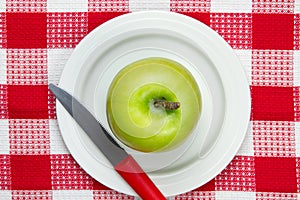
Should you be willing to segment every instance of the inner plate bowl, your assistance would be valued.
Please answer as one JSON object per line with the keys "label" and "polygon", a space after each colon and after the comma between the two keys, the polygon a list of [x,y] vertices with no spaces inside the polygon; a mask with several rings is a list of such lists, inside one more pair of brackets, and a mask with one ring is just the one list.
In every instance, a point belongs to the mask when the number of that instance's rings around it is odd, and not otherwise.
{"label": "inner plate bowl", "polygon": [[[114,76],[125,66],[137,60],[150,57],[163,57],[179,62],[193,74],[198,84],[202,97],[202,113],[197,126],[190,137],[180,147],[168,152],[146,154],[132,150],[122,145],[140,164],[153,181],[166,196],[175,195],[189,191],[204,184],[213,178],[224,169],[234,156],[239,148],[245,135],[250,115],[250,94],[247,79],[237,58],[228,44],[217,34],[205,25],[195,20],[179,14],[166,12],[148,11],[128,14],[114,19],[104,24],[93,31],[77,46],[65,68],[59,85],[72,94],[90,110],[98,120],[102,122],[107,129],[109,129],[106,116],[106,101],[108,88]],[[65,142],[71,153],[84,170],[101,183],[111,188],[130,195],[135,195],[134,191],[125,183],[113,169],[108,161],[87,136],[58,103],[57,108],[58,122]]]}
{"label": "inner plate bowl", "polygon": [[[85,67],[81,69],[80,74],[76,82],[76,90],[74,95],[86,105],[94,105],[90,110],[94,110],[95,115],[104,125],[109,130],[106,113],[106,102],[108,90],[111,83],[116,74],[125,66],[140,59],[151,57],[164,57],[179,62],[191,72],[196,80],[201,92],[202,98],[202,113],[198,123],[192,134],[184,143],[174,150],[164,152],[146,153],[135,151],[121,144],[120,145],[135,158],[146,172],[150,172],[158,170],[170,165],[178,159],[193,143],[197,144],[199,152],[207,134],[212,121],[213,107],[211,93],[209,90],[209,86],[206,82],[204,76],[196,66],[202,66],[206,68],[210,65],[209,61],[202,55],[187,41],[182,40],[183,36],[172,32],[159,29],[145,30],[144,29],[122,33],[107,41],[110,44],[108,49],[96,48],[94,52],[88,58],[84,64]],[[99,162],[103,162],[102,155],[92,153],[96,150],[87,145],[87,141],[82,142],[87,149]],[[197,59],[197,63],[192,63],[188,61],[193,57]],[[222,94],[223,90],[220,88],[218,94]],[[110,163],[104,163],[102,164],[110,166]],[[178,49],[176,52],[171,49]],[[220,105],[221,109],[225,105]],[[218,80],[216,77],[214,80]],[[220,87],[223,85],[219,84]]]}

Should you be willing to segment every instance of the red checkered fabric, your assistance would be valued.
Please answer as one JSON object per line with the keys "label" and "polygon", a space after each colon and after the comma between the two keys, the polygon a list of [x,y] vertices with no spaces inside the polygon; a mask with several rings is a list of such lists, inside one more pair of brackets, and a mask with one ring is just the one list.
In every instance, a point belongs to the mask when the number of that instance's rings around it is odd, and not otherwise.
{"label": "red checkered fabric", "polygon": [[254,158],[249,156],[250,157],[244,156],[236,156],[232,162],[228,165],[226,169],[221,172],[215,179],[215,189],[219,191],[255,191],[255,173]]}
{"label": "red checkered fabric", "polygon": [[252,33],[251,18],[251,14],[245,13],[212,13],[210,17],[211,17],[210,24],[211,22],[211,28],[212,28],[217,32],[235,49],[251,49]]}
{"label": "red checkered fabric", "polygon": [[9,122],[9,131],[10,153],[12,155],[50,155],[50,141],[49,122],[48,120],[40,119],[33,119],[29,120],[25,119],[10,119]]}
{"label": "red checkered fabric", "polygon": [[59,190],[92,190],[93,188],[93,179],[83,171],[80,167],[69,154],[57,154],[55,155],[51,155],[51,167],[52,165],[51,171],[52,189]]}
{"label": "red checkered fabric", "polygon": [[170,11],[175,12],[192,12],[190,13],[197,12],[195,13],[204,12],[209,12],[211,4],[211,1],[209,0],[200,1],[194,0],[184,0],[180,1],[176,0],[170,0]]}
{"label": "red checkered fabric", "polygon": [[48,83],[47,72],[47,49],[8,49],[7,52],[7,83],[10,85],[44,85]]}
{"label": "red checkered fabric", "polygon": [[91,12],[129,12],[129,1],[125,0],[112,0],[114,1],[108,0],[89,0],[88,3],[88,11]]}
{"label": "red checkered fabric", "polygon": [[7,0],[6,3],[6,11],[9,12],[46,12],[47,10],[47,0],[18,0],[20,1]]}
{"label": "red checkered fabric", "polygon": [[268,157],[296,157],[295,130],[295,122],[277,121],[255,121],[253,124],[253,133],[254,139],[253,143],[254,147],[254,152],[255,156]]}
{"label": "red checkered fabric", "polygon": [[271,86],[288,87],[293,86],[293,78],[294,80],[293,71],[293,50],[253,50],[252,55],[252,85],[259,86]]}
{"label": "red checkered fabric", "polygon": [[200,199],[261,199],[265,200],[300,199],[300,0],[206,0],[202,1],[192,0],[156,0],[152,1],[140,0],[26,0],[19,1],[9,0],[0,0],[0,199],[44,199],[50,200],[73,199],[95,200],[102,199],[139,199],[110,189],[95,180],[79,166],[70,154],[63,141],[57,123],[54,97],[48,89],[48,83],[58,83],[63,68],[75,47],[92,30],[108,20],[126,13],[145,10],[161,10],[181,13],[194,18],[208,25],[227,41],[237,54],[247,75],[252,97],[251,121],[243,144],[240,150],[228,166],[213,179],[206,184],[189,192],[168,198],[173,200]]}
{"label": "red checkered fabric", "polygon": [[274,1],[270,0],[253,0],[253,12],[256,13],[262,13],[266,14],[271,13],[280,13],[282,14],[287,13],[292,14],[294,13],[294,9],[295,1],[293,0],[289,1],[281,0]]}
{"label": "red checkered fabric", "polygon": [[54,12],[56,13],[48,13],[47,18],[47,48],[74,48],[87,33],[88,21],[87,17],[89,15],[85,12],[76,12],[64,13],[60,13]]}

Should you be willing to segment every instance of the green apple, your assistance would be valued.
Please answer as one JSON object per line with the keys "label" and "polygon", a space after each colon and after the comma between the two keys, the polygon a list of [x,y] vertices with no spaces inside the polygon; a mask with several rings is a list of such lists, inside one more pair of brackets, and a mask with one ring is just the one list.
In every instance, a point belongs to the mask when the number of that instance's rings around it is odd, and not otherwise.
{"label": "green apple", "polygon": [[115,76],[109,88],[107,98],[107,117],[109,125],[112,131],[117,138],[126,145],[138,151],[147,152],[163,151],[173,149],[183,142],[191,133],[197,124],[201,110],[201,95],[197,84],[191,73],[182,65],[170,59],[153,57],[140,60],[126,66]]}

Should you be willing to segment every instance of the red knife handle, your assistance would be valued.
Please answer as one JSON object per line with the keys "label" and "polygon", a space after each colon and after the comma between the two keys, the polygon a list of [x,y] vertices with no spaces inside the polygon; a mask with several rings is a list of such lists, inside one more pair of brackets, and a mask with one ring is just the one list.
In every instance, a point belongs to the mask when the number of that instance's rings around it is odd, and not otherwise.
{"label": "red knife handle", "polygon": [[128,156],[116,165],[114,167],[115,169],[132,188],[143,200],[166,200],[166,199],[160,191],[151,180],[130,154],[129,156]]}

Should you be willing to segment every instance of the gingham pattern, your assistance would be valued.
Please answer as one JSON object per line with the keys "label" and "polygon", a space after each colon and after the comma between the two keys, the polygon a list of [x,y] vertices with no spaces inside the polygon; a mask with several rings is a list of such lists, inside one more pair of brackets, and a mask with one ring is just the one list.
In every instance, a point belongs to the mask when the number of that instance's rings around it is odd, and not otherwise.
{"label": "gingham pattern", "polygon": [[103,22],[125,13],[143,10],[163,10],[182,13],[201,21],[209,26],[222,36],[232,47],[240,59],[247,75],[252,97],[252,108],[251,119],[245,140],[240,150],[231,163],[216,177],[205,185],[187,193],[169,198],[175,200],[198,199],[300,199],[300,0],[206,0],[202,1],[190,0],[73,0],[24,0],[20,1],[0,0],[0,199],[51,199],[55,200],[66,199],[138,199],[114,191],[97,182],[84,171],[74,160],[64,144],[57,125],[54,97],[48,90],[48,83],[58,83],[63,68],[74,48],[88,33]]}

